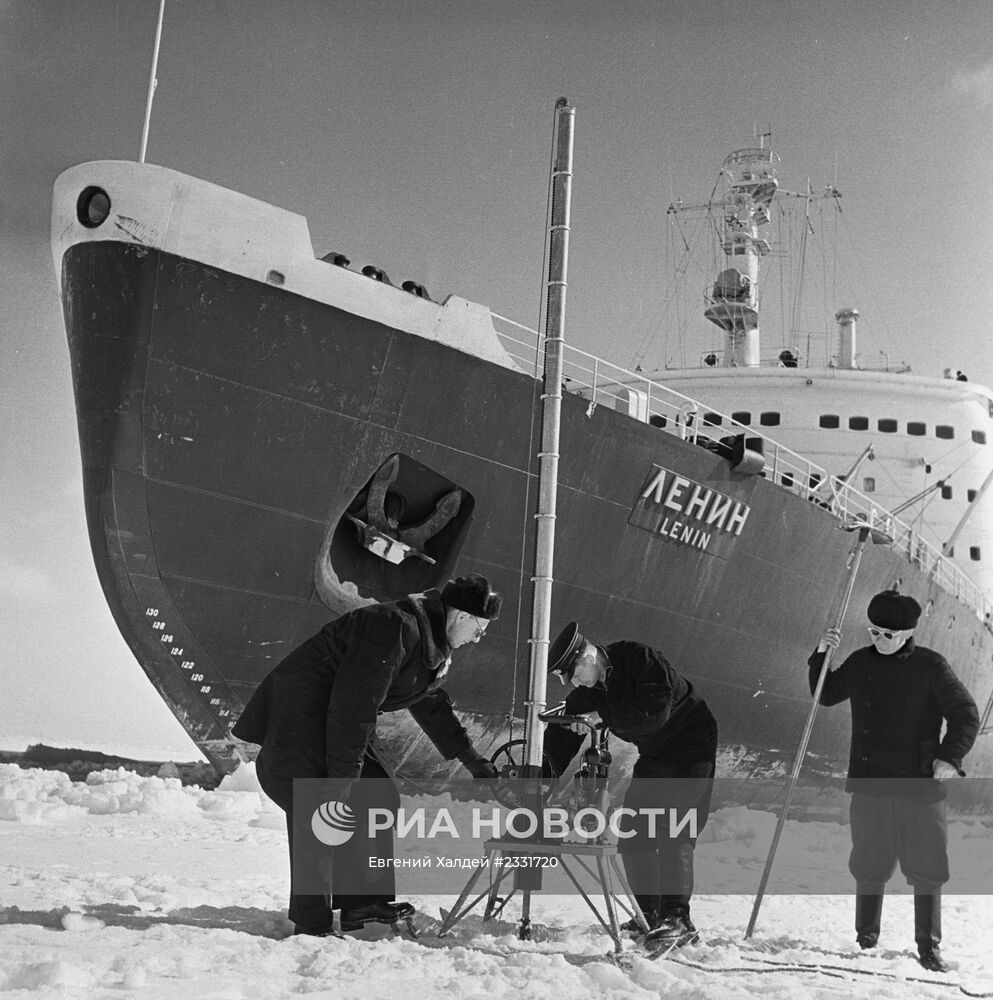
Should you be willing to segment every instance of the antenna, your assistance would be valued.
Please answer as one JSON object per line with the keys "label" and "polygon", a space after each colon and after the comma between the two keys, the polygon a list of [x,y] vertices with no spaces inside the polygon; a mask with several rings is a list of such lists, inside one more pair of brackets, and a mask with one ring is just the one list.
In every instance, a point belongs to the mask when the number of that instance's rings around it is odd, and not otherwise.
{"label": "antenna", "polygon": [[154,93],[157,85],[157,67],[164,16],[165,0],[160,0],[160,4],[155,39],[153,55],[148,90],[143,128],[138,163],[145,163],[150,121],[151,110]]}

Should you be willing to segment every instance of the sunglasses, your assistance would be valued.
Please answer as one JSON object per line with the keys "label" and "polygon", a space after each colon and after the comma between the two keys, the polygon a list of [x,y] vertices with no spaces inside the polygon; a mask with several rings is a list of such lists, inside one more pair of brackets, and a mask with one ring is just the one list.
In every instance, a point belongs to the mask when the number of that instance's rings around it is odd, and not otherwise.
{"label": "sunglasses", "polygon": [[871,637],[882,637],[889,640],[901,635],[910,630],[884,630],[870,625],[867,629]]}

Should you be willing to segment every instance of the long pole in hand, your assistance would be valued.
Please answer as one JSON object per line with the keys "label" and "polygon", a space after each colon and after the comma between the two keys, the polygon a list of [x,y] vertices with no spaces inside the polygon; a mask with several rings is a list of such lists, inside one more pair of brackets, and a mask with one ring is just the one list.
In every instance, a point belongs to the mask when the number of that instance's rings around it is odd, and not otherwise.
{"label": "long pole in hand", "polygon": [[[806,753],[825,680],[828,675],[834,647],[828,645],[813,697],[811,706],[788,784],[786,797],[778,819],[776,828],[745,934],[746,941],[752,936],[772,868],[779,841],[784,827]],[[858,539],[853,551],[847,577],[844,595],[834,628],[840,633],[854,589],[855,580],[871,528],[860,525]]]}

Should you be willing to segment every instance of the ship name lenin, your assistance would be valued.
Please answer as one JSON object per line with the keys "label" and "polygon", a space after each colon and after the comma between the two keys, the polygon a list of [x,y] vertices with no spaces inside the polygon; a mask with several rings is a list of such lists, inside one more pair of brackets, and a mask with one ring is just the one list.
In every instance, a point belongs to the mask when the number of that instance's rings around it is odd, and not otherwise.
{"label": "ship name lenin", "polygon": [[631,523],[678,542],[706,551],[715,535],[740,536],[750,512],[750,506],[733,498],[654,464],[630,518]]}

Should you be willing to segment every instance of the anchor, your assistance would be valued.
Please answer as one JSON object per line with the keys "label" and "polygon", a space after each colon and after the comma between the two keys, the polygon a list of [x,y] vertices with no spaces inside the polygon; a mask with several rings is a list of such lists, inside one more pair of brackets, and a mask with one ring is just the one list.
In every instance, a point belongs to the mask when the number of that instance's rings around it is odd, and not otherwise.
{"label": "anchor", "polygon": [[400,528],[400,522],[405,506],[403,497],[391,489],[400,472],[400,455],[392,455],[375,473],[368,489],[363,507],[355,513],[346,512],[346,517],[356,525],[360,544],[375,555],[396,566],[412,555],[434,566],[436,561],[423,550],[427,542],[451,522],[461,508],[463,493],[462,489],[455,489],[444,495],[437,501],[432,512],[420,522]]}

